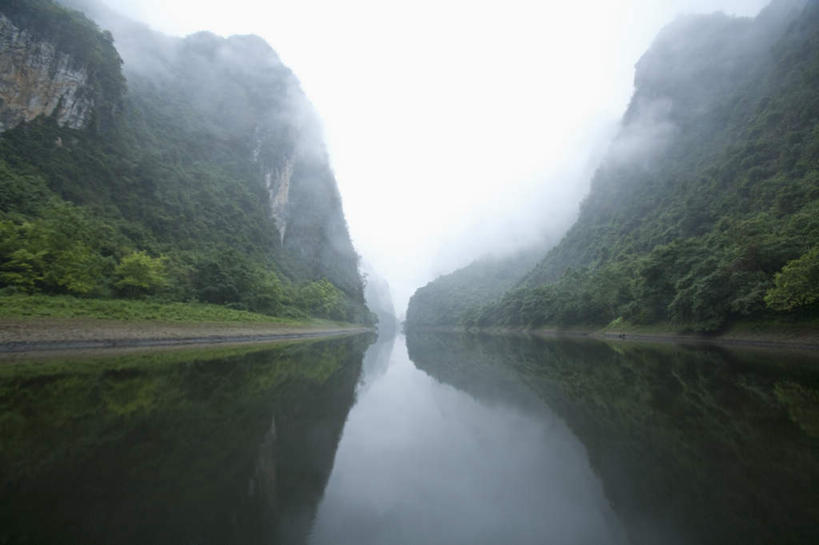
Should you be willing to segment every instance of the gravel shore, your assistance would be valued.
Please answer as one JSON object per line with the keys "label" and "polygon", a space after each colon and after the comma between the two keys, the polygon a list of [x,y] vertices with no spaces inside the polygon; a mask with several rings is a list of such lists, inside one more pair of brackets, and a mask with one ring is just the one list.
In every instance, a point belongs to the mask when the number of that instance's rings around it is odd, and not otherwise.
{"label": "gravel shore", "polygon": [[193,344],[256,342],[284,339],[318,337],[367,332],[368,328],[357,326],[305,326],[262,323],[179,323],[148,321],[140,322],[69,318],[65,319],[52,318],[12,319],[0,319],[0,352],[27,352],[32,351],[101,348],[115,348]]}

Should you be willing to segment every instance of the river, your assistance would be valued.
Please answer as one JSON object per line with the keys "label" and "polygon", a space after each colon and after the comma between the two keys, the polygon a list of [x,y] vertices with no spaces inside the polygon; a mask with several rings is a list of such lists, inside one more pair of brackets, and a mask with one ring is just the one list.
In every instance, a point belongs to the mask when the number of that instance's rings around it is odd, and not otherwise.
{"label": "river", "polygon": [[366,336],[273,345],[141,352],[131,354],[63,356],[0,362],[0,543],[353,544],[591,544],[819,543],[819,356],[810,353],[689,346],[433,333],[377,339]]}

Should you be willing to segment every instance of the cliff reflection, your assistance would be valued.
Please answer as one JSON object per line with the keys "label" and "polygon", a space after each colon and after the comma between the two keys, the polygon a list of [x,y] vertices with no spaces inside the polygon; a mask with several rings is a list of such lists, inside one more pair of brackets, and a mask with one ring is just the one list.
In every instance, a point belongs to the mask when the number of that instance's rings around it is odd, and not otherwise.
{"label": "cliff reflection", "polygon": [[524,387],[514,389],[497,374],[487,379],[487,384],[503,392],[505,397],[486,398],[440,382],[415,366],[408,356],[403,336],[393,343],[372,347],[371,356],[383,359],[368,366],[357,401],[349,415],[331,475],[310,536],[310,545],[395,545],[418,544],[522,545],[595,543],[599,545],[624,543],[622,529],[603,494],[601,483],[591,469],[583,446],[560,418]]}
{"label": "cliff reflection", "polygon": [[0,543],[191,543],[236,544],[303,542],[328,477],[343,424],[353,401],[368,337],[353,337],[337,340],[279,345],[272,347],[186,351],[73,361],[22,362],[0,366],[0,470],[3,502],[0,508]]}
{"label": "cliff reflection", "polygon": [[420,369],[481,399],[515,398],[524,384],[565,420],[587,448],[592,465],[603,480],[605,491],[633,543],[810,543],[819,541],[819,426],[819,360],[810,355],[667,345],[607,344],[602,342],[428,333],[417,333],[408,337],[410,356]]}

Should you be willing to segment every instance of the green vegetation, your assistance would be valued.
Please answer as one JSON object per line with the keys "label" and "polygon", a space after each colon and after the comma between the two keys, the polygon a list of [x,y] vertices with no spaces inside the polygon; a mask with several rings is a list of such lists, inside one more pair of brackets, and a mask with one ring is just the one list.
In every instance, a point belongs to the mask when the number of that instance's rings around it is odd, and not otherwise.
{"label": "green vegetation", "polygon": [[131,250],[132,245],[116,224],[90,212],[90,208],[77,206],[52,197],[41,203],[36,214],[0,213],[0,284],[7,293],[71,294],[76,296],[140,298],[151,295],[162,301],[195,300],[273,315],[297,318],[312,316],[330,319],[353,321],[364,314],[344,293],[325,279],[295,283],[233,250],[201,254],[194,251],[153,257],[144,250]]}
{"label": "green vegetation", "polygon": [[117,279],[115,286],[120,292],[126,295],[135,296],[150,294],[167,285],[167,280],[165,270],[165,258],[152,258],[143,251],[130,253],[123,257],[120,263],[114,270],[114,275]]}
{"label": "green vegetation", "polygon": [[781,272],[776,274],[774,280],[774,287],[769,290],[765,298],[766,305],[777,310],[788,311],[812,305],[819,301],[819,245],[798,258],[789,262],[783,267]]}
{"label": "green vegetation", "polygon": [[64,295],[55,296],[18,294],[9,296],[0,296],[0,317],[10,318],[27,317],[82,318],[122,320],[134,321],[141,320],[154,320],[176,322],[254,322],[287,324],[332,323],[326,320],[278,317],[229,308],[225,306],[201,303],[166,302],[148,300],[137,300],[82,298]]}
{"label": "green vegetation", "polygon": [[[110,39],[82,15],[45,0],[4,2],[0,10],[18,24],[37,33],[106,81],[114,79],[110,60],[116,57],[116,76],[122,85],[108,102],[113,116],[103,130],[96,124],[83,131],[59,127],[54,119],[40,118],[0,134],[0,293],[70,295],[91,298],[152,299],[165,302],[201,302],[280,317],[303,319],[313,317],[360,323],[373,321],[364,303],[356,255],[349,240],[334,180],[324,157],[292,157],[305,128],[292,125],[289,88],[297,83],[288,69],[278,62],[273,51],[258,38],[246,37],[226,40],[202,33],[183,40],[165,38],[140,28],[140,55],[156,57],[154,66],[173,61],[175,69],[160,73],[129,71],[126,94],[118,55]],[[295,161],[290,186],[290,222],[284,243],[272,216],[263,171],[274,171],[289,159]],[[220,48],[239,49],[249,67],[235,65],[213,51]],[[107,96],[113,92],[101,81],[93,83]]]}
{"label": "green vegetation", "polygon": [[[819,231],[819,5],[809,2],[803,13],[791,12],[792,2],[774,3],[754,20],[730,18],[720,14],[683,18],[664,30],[637,66],[636,92],[608,158],[599,167],[576,224],[523,281],[502,296],[460,313],[456,324],[483,327],[517,327],[605,325],[617,319],[639,325],[670,324],[677,330],[718,333],[738,321],[775,319],[812,322],[819,314],[817,246]],[[658,103],[666,114],[657,122]],[[651,128],[674,127],[663,134]]]}
{"label": "green vegetation", "polygon": [[431,327],[465,323],[479,306],[491,302],[519,282],[537,261],[539,254],[532,252],[521,252],[511,257],[503,258],[484,258],[450,274],[442,276],[418,290],[411,298],[407,312],[407,323],[416,326],[421,325]]}

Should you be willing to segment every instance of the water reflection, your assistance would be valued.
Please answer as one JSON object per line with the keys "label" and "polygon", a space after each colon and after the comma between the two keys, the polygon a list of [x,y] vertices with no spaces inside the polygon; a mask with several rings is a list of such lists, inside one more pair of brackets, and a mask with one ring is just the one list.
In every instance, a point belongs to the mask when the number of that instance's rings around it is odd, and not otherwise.
{"label": "water reflection", "polygon": [[376,381],[364,376],[365,388],[351,411],[336,456],[335,465],[317,515],[310,544],[440,544],[621,543],[621,529],[588,462],[584,447],[561,421],[525,387],[503,388],[503,376],[498,387],[509,396],[489,398],[471,395],[435,379],[413,366],[401,337],[390,352],[380,353],[386,362],[372,367],[378,371]]}
{"label": "water reflection", "polygon": [[161,353],[88,360],[7,363],[0,367],[0,544],[37,543],[192,543],[237,544],[303,542],[327,479],[346,414],[352,404],[367,338],[358,337],[324,342],[299,343],[271,348],[244,348]]}
{"label": "water reflection", "polygon": [[818,543],[819,534],[819,359],[812,355],[715,349],[443,334],[418,334],[390,339],[351,338],[255,348],[227,348],[60,361],[3,363],[0,375],[0,544],[34,543],[393,544],[599,544]]}
{"label": "water reflection", "polygon": [[627,530],[629,541],[636,544],[818,543],[819,535],[819,358],[814,355],[667,345],[607,344],[601,342],[426,334],[408,338],[412,360],[429,374],[486,400],[508,396],[498,384],[523,383],[562,417],[586,447],[594,470],[602,478],[606,496]]}

